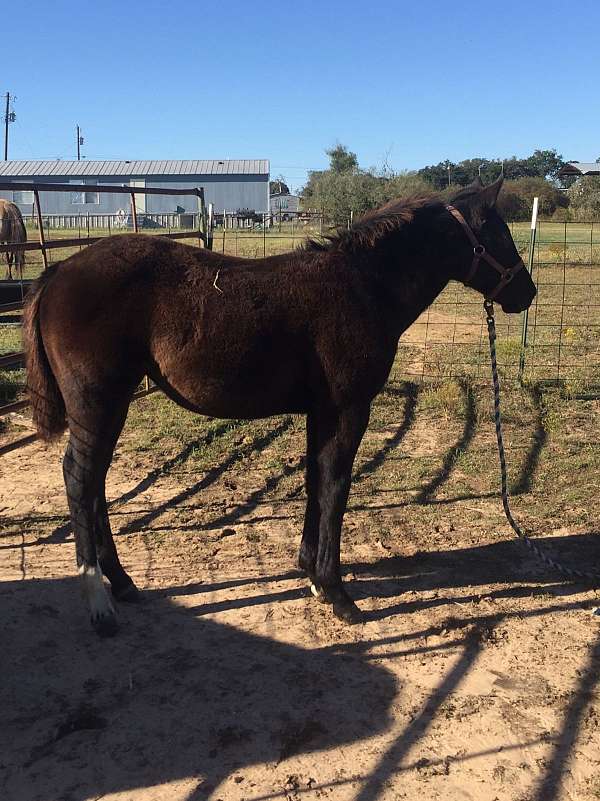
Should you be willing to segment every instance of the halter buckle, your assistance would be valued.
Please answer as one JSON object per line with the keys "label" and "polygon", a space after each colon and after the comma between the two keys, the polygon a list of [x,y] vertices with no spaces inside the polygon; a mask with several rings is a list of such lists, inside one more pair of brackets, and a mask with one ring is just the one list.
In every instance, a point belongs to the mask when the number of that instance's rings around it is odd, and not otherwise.
{"label": "halter buckle", "polygon": [[485,246],[481,244],[478,244],[474,246],[473,250],[474,254],[480,257],[484,255],[486,251],[486,250]]}

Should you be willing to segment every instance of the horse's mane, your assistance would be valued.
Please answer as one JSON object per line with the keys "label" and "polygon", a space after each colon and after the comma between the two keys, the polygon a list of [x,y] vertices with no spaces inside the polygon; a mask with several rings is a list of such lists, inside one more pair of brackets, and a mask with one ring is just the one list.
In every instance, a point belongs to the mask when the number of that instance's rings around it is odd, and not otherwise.
{"label": "horse's mane", "polygon": [[442,200],[436,195],[410,197],[405,199],[391,201],[379,208],[366,213],[361,217],[348,229],[341,229],[334,233],[324,236],[322,240],[309,239],[305,248],[314,251],[329,251],[336,250],[346,252],[351,252],[374,246],[391,232],[409,225],[413,220],[416,212],[428,208],[438,207]]}

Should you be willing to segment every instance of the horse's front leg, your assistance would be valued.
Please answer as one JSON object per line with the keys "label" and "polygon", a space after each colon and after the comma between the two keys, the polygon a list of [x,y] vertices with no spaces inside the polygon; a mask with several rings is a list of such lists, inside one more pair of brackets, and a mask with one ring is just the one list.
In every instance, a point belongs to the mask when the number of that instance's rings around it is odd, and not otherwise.
{"label": "horse's front leg", "polygon": [[341,578],[340,559],[340,546],[342,522],[350,487],[353,462],[368,422],[371,404],[362,404],[319,415],[317,419],[317,454],[319,525],[319,535],[314,577],[317,589],[322,591],[325,599],[333,604],[334,614],[344,620],[352,623],[361,621],[361,613],[344,589]]}
{"label": "horse's front leg", "polygon": [[118,601],[131,602],[139,602],[142,598],[133,581],[121,565],[112,535],[105,494],[103,485],[99,494],[96,527],[96,546],[99,564],[105,577],[109,580],[113,597]]}

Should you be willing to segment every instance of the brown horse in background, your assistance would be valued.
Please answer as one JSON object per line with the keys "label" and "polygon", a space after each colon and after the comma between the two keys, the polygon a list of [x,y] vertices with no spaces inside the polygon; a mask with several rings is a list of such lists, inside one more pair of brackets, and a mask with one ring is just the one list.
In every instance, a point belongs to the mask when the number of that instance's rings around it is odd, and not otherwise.
{"label": "brown horse in background", "polygon": [[[8,200],[0,199],[0,244],[24,243],[27,239],[27,234],[21,213],[17,205]],[[25,251],[20,249],[6,252],[7,272],[7,278],[13,279],[12,271],[13,261],[19,278],[23,279],[23,269],[25,262]]]}
{"label": "brown horse in background", "polygon": [[95,628],[101,636],[116,632],[116,615],[101,578],[106,575],[117,600],[134,600],[138,592],[119,561],[111,532],[105,496],[105,477],[135,389],[146,374],[172,399],[185,408],[214,417],[251,419],[287,413],[307,415],[306,510],[299,562],[321,600],[331,603],[335,614],[348,622],[360,619],[359,611],[341,583],[340,537],[355,455],[368,423],[371,403],[387,381],[400,337],[452,279],[463,282],[484,296],[497,299],[506,312],[520,312],[530,305],[536,289],[495,206],[500,182],[483,189],[480,183],[458,194],[449,207],[439,199],[399,200],[365,216],[346,231],[286,254],[251,261],[179,244],[161,237],[130,234],[106,238],[45,271],[27,297],[24,325],[29,390],[36,426],[43,439],[57,436],[68,426],[70,435],[63,466],[79,569]]}

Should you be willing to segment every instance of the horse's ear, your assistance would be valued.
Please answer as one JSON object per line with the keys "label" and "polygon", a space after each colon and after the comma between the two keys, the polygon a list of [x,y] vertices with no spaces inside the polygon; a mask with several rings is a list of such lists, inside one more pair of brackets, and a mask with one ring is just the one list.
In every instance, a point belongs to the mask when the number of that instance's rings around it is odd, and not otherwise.
{"label": "horse's ear", "polygon": [[471,185],[474,189],[479,189],[483,188],[483,183],[479,175],[477,175],[474,179]]}
{"label": "horse's ear", "polygon": [[480,193],[479,200],[485,208],[494,208],[496,204],[499,193],[504,181],[504,177],[502,174],[496,181],[483,188]]}

